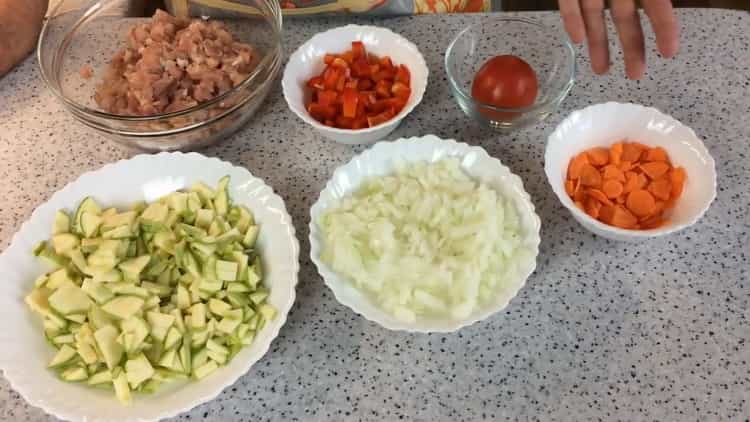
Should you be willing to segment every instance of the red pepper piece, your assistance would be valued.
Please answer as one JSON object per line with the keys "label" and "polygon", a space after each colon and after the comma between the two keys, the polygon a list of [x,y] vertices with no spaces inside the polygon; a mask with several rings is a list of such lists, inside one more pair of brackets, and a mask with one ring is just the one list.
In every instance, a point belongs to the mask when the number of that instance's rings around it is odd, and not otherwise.
{"label": "red pepper piece", "polygon": [[343,92],[342,99],[342,115],[345,117],[352,118],[356,117],[357,111],[357,105],[359,101],[359,95],[355,89],[345,88]]}
{"label": "red pepper piece", "polygon": [[328,90],[324,90],[317,93],[317,101],[319,105],[326,106],[334,106],[338,101],[338,94],[336,91]]}
{"label": "red pepper piece", "polygon": [[322,77],[320,76],[315,76],[308,81],[307,84],[308,87],[320,90],[324,89],[324,81]]}
{"label": "red pepper piece", "polygon": [[352,42],[352,48],[353,58],[356,60],[362,58],[366,58],[366,50],[364,44],[360,41],[356,41]]}
{"label": "red pepper piece", "polygon": [[407,100],[411,94],[411,89],[406,85],[401,82],[395,82],[391,88],[391,93],[395,96]]}
{"label": "red pepper piece", "polygon": [[375,90],[378,97],[385,98],[390,98],[392,95],[391,91],[392,85],[389,81],[382,79],[376,83]]}
{"label": "red pepper piece", "polygon": [[408,87],[410,87],[410,83],[411,77],[409,69],[404,65],[402,64],[398,66],[395,76],[395,81],[404,84]]}

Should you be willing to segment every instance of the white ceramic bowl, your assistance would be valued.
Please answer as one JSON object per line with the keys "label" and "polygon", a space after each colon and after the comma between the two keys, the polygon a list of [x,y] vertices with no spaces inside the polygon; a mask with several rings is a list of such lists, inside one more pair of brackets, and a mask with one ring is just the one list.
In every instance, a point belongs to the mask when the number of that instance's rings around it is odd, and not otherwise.
{"label": "white ceramic bowl", "polygon": [[[157,155],[141,155],[111,164],[85,174],[56,193],[45,203],[38,207],[13,238],[11,244],[0,257],[0,366],[11,385],[28,402],[61,419],[79,421],[137,421],[154,420],[174,416],[212,399],[241,376],[268,351],[271,342],[278,334],[295,299],[295,286],[297,282],[299,247],[292,221],[281,198],[261,180],[253,176],[245,169],[220,160],[193,153],[161,153]],[[61,208],[72,210],[82,198],[90,194],[103,205],[124,207],[138,200],[153,200],[171,191],[189,186],[193,181],[203,181],[212,186],[224,175],[231,175],[230,194],[235,202],[245,205],[252,210],[260,226],[259,249],[266,272],[265,282],[270,288],[269,302],[279,310],[278,317],[258,333],[252,345],[242,349],[232,361],[201,381],[171,384],[151,395],[136,394],[130,407],[120,405],[112,391],[90,388],[84,385],[63,382],[45,367],[54,354],[54,349],[45,341],[41,318],[31,312],[22,300],[33,286],[33,280],[47,268],[30,253],[36,243],[50,237],[54,213]]]}
{"label": "white ceramic bowl", "polygon": [[[671,117],[653,108],[627,103],[610,102],[590,106],[574,112],[560,123],[548,139],[545,154],[545,171],[551,187],[562,203],[582,226],[595,234],[614,240],[638,240],[672,233],[694,224],[706,212],[716,195],[716,174],[714,160],[693,130]],[[650,146],[659,146],[665,149],[674,165],[684,167],[688,176],[684,190],[671,213],[667,215],[669,223],[654,230],[626,230],[607,225],[592,218],[578,208],[565,192],[564,181],[570,159],[582,151],[595,146],[608,146],[620,140],[634,140]]]}
{"label": "white ceramic bowl", "polygon": [[[429,71],[423,57],[415,45],[403,37],[385,28],[372,26],[346,25],[317,34],[298,48],[291,56],[285,68],[282,81],[283,94],[290,109],[301,119],[311,125],[324,136],[337,142],[352,145],[370,143],[382,139],[395,130],[403,118],[411,112],[421,101],[426,88]],[[308,98],[306,84],[309,79],[321,73],[325,67],[323,60],[324,54],[339,53],[350,50],[352,41],[362,41],[368,51],[380,56],[390,56],[394,64],[404,64],[409,68],[411,75],[411,85],[412,93],[406,105],[396,117],[375,127],[356,130],[339,129],[326,126],[311,117],[305,107]]]}
{"label": "white ceramic bowl", "polygon": [[523,235],[521,242],[531,248],[536,258],[540,241],[539,233],[541,222],[535,211],[529,195],[524,189],[522,181],[497,159],[489,156],[484,149],[451,140],[443,140],[431,134],[420,138],[401,139],[391,142],[381,142],[353,158],[350,162],[336,169],[332,177],[311,209],[310,235],[311,257],[325,283],[333,292],[338,301],[366,318],[392,330],[402,330],[416,332],[450,332],[484,319],[503,309],[521,288],[536,266],[536,260],[531,260],[528,264],[518,268],[518,277],[506,289],[499,291],[496,298],[489,305],[476,309],[467,319],[459,320],[449,318],[435,319],[419,319],[413,324],[403,322],[384,311],[359,290],[353,287],[350,281],[334,272],[320,260],[320,256],[324,237],[317,223],[324,211],[355,190],[366,179],[391,173],[395,170],[396,163],[424,161],[433,162],[450,157],[460,158],[462,168],[466,173],[500,193],[504,197],[512,200],[519,214]]}

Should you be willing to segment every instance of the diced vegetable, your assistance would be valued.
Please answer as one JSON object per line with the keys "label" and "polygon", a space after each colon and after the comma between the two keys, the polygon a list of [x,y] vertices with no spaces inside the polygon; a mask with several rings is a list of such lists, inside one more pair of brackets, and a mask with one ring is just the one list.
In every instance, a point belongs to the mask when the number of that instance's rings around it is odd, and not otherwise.
{"label": "diced vegetable", "polygon": [[54,263],[56,269],[37,278],[25,301],[32,310],[43,317],[45,334],[57,352],[49,364],[63,380],[105,386],[111,384],[118,399],[125,404],[130,403],[132,391],[153,393],[161,384],[187,376],[202,379],[232,358],[242,345],[250,344],[261,319],[252,324],[248,320],[255,312],[251,305],[270,318],[276,311],[267,303],[268,289],[259,285],[262,275],[259,257],[254,251],[259,229],[250,210],[232,203],[229,197],[229,177],[222,177],[215,189],[196,182],[188,192],[174,192],[150,204],[138,203],[122,213],[113,207],[103,211],[92,197],[84,199],[71,219],[63,210],[56,214],[51,241],[38,243],[33,253]]}
{"label": "diced vegetable", "polygon": [[[375,126],[393,118],[404,108],[411,94],[411,74],[405,65],[394,66],[389,57],[377,58],[366,52],[364,45],[361,41],[353,41],[351,50],[338,55],[326,54],[323,61],[327,65],[323,73],[310,79],[306,85],[312,90],[311,102],[307,104],[307,109],[311,116],[325,125],[346,129],[359,129]],[[400,100],[387,106],[375,100],[376,96],[385,100]],[[373,57],[372,61],[368,61],[368,57]]]}
{"label": "diced vegetable", "polygon": [[[447,159],[432,163],[421,162],[399,167],[393,174],[366,180],[360,189],[325,212],[317,223],[324,234],[322,260],[334,270],[346,277],[355,287],[371,297],[383,309],[400,320],[411,322],[419,318],[466,318],[480,306],[489,302],[494,296],[493,292],[503,289],[519,265],[534,257],[526,245],[522,244],[517,212],[513,204],[485,185],[477,182],[464,173],[458,160]],[[275,310],[261,304],[255,307],[259,313],[247,321],[250,331],[275,318]],[[248,296],[252,299],[260,295],[260,289]]]}

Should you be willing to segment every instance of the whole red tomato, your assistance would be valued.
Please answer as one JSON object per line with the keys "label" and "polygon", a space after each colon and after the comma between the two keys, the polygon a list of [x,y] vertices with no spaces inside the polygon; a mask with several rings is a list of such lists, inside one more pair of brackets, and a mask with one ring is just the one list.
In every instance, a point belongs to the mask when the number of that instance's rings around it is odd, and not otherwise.
{"label": "whole red tomato", "polygon": [[481,102],[503,108],[513,108],[526,107],[534,104],[538,91],[538,83],[536,75],[531,66],[525,60],[513,55],[500,55],[492,58],[485,63],[477,73],[472,85],[472,97]]}

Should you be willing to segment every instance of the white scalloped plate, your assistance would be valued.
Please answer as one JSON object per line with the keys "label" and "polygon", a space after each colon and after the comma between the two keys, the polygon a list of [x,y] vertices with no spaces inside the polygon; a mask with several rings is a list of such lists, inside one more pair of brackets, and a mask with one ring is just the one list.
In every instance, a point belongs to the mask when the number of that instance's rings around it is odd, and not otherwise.
{"label": "white scalloped plate", "polygon": [[[277,336],[295,299],[295,287],[297,282],[299,247],[292,221],[281,198],[268,186],[245,169],[220,160],[195,153],[161,153],[156,155],[143,155],[106,165],[102,168],[85,174],[56,193],[45,203],[39,206],[12,239],[11,245],[0,257],[0,367],[13,388],[31,404],[61,419],[80,421],[135,421],[154,420],[174,416],[214,398],[225,388],[231,385],[267,352],[273,339]],[[50,236],[54,213],[61,208],[72,210],[84,196],[91,195],[102,205],[123,207],[139,200],[151,201],[171,191],[189,186],[193,181],[202,181],[213,186],[223,175],[231,175],[230,194],[235,202],[245,205],[252,210],[260,226],[259,249],[266,272],[265,281],[271,290],[269,302],[279,310],[278,317],[261,331],[252,345],[243,349],[230,363],[199,382],[186,382],[173,384],[152,395],[136,395],[130,407],[121,406],[111,391],[94,389],[61,381],[46,366],[55,351],[45,340],[40,318],[27,309],[23,299],[33,285],[33,280],[45,270],[44,265],[31,255],[32,246]]]}
{"label": "white scalloped plate", "polygon": [[506,289],[502,290],[491,304],[478,309],[465,320],[445,319],[419,319],[413,324],[404,323],[384,311],[343,277],[339,276],[320,260],[323,237],[317,222],[324,211],[346,195],[354,191],[365,179],[391,173],[396,163],[422,161],[434,162],[449,157],[459,157],[464,172],[499,192],[503,197],[511,199],[519,213],[523,234],[522,242],[532,248],[536,258],[540,241],[539,232],[541,224],[529,194],[524,190],[522,180],[497,159],[492,157],[482,148],[439,138],[432,134],[419,138],[400,139],[392,142],[380,142],[337,169],[311,209],[310,236],[311,258],[328,287],[332,290],[338,301],[366,318],[392,330],[402,330],[416,332],[451,332],[484,319],[505,308],[525,283],[527,278],[535,269],[536,261],[532,260],[527,267],[518,269],[519,278]]}

